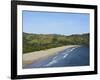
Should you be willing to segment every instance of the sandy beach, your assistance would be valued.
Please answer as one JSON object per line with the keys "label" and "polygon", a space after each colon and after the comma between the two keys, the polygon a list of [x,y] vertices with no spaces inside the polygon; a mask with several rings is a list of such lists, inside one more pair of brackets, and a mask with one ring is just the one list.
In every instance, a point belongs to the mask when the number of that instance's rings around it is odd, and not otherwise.
{"label": "sandy beach", "polygon": [[68,45],[70,46],[66,45],[68,46],[63,46],[49,49],[38,51],[28,53],[24,54],[23,53],[23,57],[22,60],[23,58],[22,62],[23,60],[23,65],[30,64],[37,60],[46,58],[53,55],[57,54],[57,53],[62,51],[68,48],[75,47],[79,47],[79,45]]}

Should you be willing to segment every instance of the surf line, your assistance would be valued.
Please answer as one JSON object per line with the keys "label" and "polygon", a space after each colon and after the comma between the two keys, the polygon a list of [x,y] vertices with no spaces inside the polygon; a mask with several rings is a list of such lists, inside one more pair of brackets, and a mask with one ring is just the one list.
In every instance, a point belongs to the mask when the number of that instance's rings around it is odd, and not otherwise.
{"label": "surf line", "polygon": [[58,61],[54,60],[45,65],[46,66],[51,66],[53,64],[58,63],[56,62]]}
{"label": "surf line", "polygon": [[[58,59],[60,57],[56,56],[52,59],[53,60],[44,66],[50,66],[58,62],[58,60],[60,60],[66,58],[68,55],[68,53],[66,53],[62,58]],[[68,52],[71,52],[75,49],[77,48],[73,48],[69,51]]]}
{"label": "surf line", "polygon": [[71,52],[77,48],[72,48],[71,50],[63,56],[63,59],[67,57],[69,54],[68,53]]}

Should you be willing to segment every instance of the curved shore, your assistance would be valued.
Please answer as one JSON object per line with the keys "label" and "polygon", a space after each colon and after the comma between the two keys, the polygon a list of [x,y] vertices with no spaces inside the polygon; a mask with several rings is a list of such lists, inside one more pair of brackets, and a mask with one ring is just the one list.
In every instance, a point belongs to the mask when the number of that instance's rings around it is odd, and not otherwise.
{"label": "curved shore", "polygon": [[23,55],[22,57],[23,65],[30,64],[37,60],[46,58],[50,56],[54,55],[60,52],[66,50],[64,49],[75,47],[79,47],[81,45],[66,45],[68,46],[64,46],[53,48],[48,49],[39,51],[32,52],[24,54]]}

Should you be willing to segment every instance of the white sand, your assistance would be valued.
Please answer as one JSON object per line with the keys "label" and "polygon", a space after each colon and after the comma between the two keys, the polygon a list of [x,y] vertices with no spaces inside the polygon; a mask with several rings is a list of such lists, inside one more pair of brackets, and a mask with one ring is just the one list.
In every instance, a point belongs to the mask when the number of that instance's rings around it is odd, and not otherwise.
{"label": "white sand", "polygon": [[80,45],[70,45],[68,46],[63,46],[49,49],[38,51],[28,53],[24,54],[23,55],[23,59],[22,57],[23,61],[23,64],[30,64],[34,61],[41,59],[46,58],[53,55],[57,54],[59,52],[64,50],[68,48],[74,47],[78,47]]}

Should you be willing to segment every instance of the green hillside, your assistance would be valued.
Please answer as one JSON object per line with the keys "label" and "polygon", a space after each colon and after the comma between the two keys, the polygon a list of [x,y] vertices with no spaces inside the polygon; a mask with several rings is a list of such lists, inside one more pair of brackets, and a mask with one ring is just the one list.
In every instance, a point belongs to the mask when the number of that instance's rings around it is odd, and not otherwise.
{"label": "green hillside", "polygon": [[31,52],[47,49],[57,47],[65,45],[89,45],[89,33],[83,34],[72,35],[68,36],[55,34],[36,34],[24,33],[23,31],[23,53]]}

